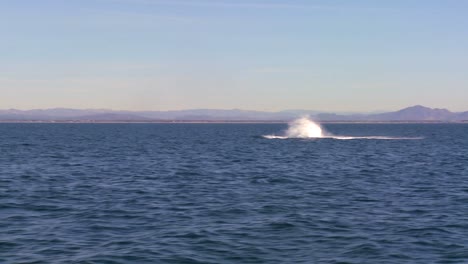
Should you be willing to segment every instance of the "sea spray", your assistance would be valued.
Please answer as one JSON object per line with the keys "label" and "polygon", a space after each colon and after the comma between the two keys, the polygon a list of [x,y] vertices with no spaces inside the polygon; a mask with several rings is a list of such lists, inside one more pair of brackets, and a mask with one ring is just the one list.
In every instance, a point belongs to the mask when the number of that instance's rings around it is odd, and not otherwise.
{"label": "sea spray", "polygon": [[283,135],[265,135],[264,137],[269,139],[273,139],[275,138],[279,139],[296,138],[323,138],[325,133],[321,126],[307,117],[303,117],[293,121],[289,123],[288,129],[285,131]]}
{"label": "sea spray", "polygon": [[265,135],[262,137],[269,139],[286,139],[290,138],[309,139],[318,139],[322,138],[344,140],[360,139],[363,140],[365,139],[370,140],[405,140],[424,139],[421,137],[399,137],[377,136],[342,136],[334,135],[330,133],[325,131],[319,124],[313,121],[308,117],[303,117],[293,121],[289,123],[288,129],[281,135]]}
{"label": "sea spray", "polygon": [[319,124],[316,123],[311,120],[307,117],[303,117],[295,120],[290,123],[288,129],[286,130],[285,135],[288,138],[321,138],[325,135],[323,135],[323,131]]}

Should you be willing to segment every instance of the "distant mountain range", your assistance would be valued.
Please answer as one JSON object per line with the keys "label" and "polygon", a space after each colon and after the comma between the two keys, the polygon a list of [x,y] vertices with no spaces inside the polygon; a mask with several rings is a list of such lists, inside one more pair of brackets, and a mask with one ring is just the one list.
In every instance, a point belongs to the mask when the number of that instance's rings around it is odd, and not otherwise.
{"label": "distant mountain range", "polygon": [[446,109],[432,108],[425,107],[420,105],[405,108],[398,111],[374,114],[362,114],[348,115],[326,114],[328,113],[318,114],[317,116],[319,120],[334,121],[468,121],[468,111],[462,112],[452,112]]}
{"label": "distant mountain range", "polygon": [[52,109],[18,110],[14,109],[4,110],[0,110],[0,121],[4,122],[51,121],[63,122],[65,121],[88,122],[111,122],[120,121],[135,122],[180,121],[282,121],[288,121],[306,115],[320,121],[373,121],[377,122],[384,121],[389,122],[394,121],[398,122],[421,121],[468,121],[468,111],[464,112],[452,112],[446,109],[430,108],[418,105],[391,112],[368,114],[345,114],[327,113],[318,111],[304,110],[287,110],[276,112],[252,111],[235,109],[229,110],[203,109],[168,111],[120,111],[101,109],[87,109],[83,110],[77,109],[56,108]]}

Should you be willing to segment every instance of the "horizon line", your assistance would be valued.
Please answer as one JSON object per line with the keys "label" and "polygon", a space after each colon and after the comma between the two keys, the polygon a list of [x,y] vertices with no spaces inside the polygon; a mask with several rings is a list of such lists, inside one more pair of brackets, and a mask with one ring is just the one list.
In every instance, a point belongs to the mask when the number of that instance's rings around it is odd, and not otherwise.
{"label": "horizon line", "polygon": [[[448,108],[442,108],[422,105],[418,104],[409,106],[395,109],[391,110],[365,110],[361,111],[343,110],[322,110],[314,109],[296,108],[292,108],[277,110],[258,110],[238,108],[189,108],[166,110],[132,110],[124,109],[102,108],[97,107],[95,108],[85,108],[63,107],[32,108],[0,108],[0,111],[34,111],[57,110],[76,110],[85,111],[96,110],[101,111],[124,112],[166,112],[189,111],[205,110],[218,111],[239,111],[260,112],[277,113],[281,112],[296,111],[307,111],[321,113],[367,113],[386,112],[397,111],[413,107],[422,107],[431,109],[436,110],[446,110],[454,112]],[[456,111],[453,113],[462,112],[467,112],[468,110],[464,110],[460,111]]]}

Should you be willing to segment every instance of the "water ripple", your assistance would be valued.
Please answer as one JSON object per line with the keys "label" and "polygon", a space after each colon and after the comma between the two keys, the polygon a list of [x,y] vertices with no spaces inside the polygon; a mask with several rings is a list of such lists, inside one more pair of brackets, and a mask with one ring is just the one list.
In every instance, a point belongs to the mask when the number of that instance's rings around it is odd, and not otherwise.
{"label": "water ripple", "polygon": [[373,125],[367,124],[327,125],[323,128],[332,134],[356,137],[371,135],[381,138],[422,138],[418,140],[303,140],[266,140],[262,136],[287,129],[285,125],[205,125],[185,124],[164,125],[19,124],[0,124],[0,263],[463,263],[468,262],[468,167],[467,163],[468,125],[420,124]]}

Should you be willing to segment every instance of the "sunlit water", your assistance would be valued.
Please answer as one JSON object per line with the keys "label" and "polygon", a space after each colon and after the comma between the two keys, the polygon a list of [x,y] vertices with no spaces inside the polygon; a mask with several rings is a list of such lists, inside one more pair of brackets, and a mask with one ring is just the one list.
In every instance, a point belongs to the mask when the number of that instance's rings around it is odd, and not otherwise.
{"label": "sunlit water", "polygon": [[[321,125],[321,132],[348,137],[354,140],[338,140],[325,134],[321,137],[290,137],[288,125],[250,124],[0,124],[0,263],[464,263],[468,262],[468,125],[458,124],[349,124]],[[285,137],[281,140],[265,138],[264,134]]]}

